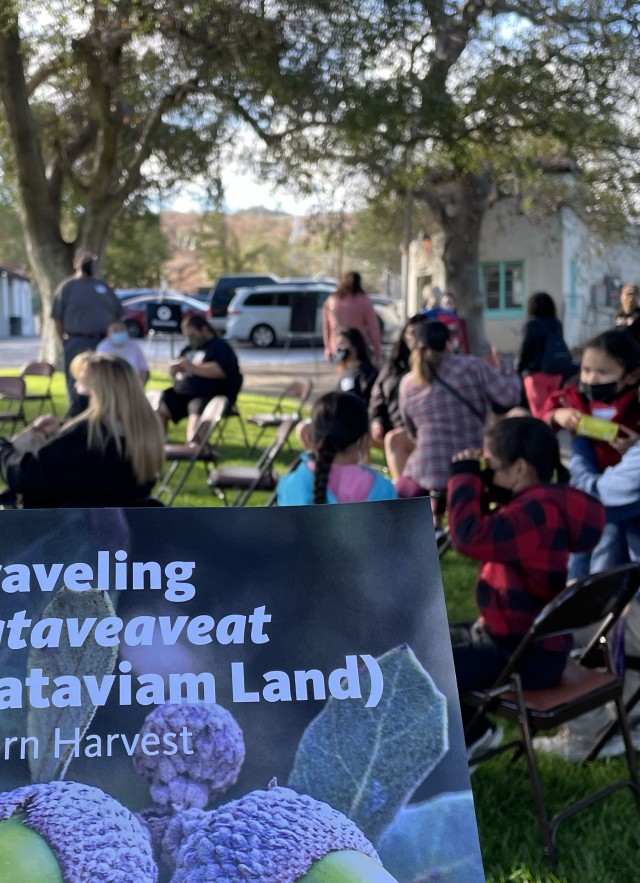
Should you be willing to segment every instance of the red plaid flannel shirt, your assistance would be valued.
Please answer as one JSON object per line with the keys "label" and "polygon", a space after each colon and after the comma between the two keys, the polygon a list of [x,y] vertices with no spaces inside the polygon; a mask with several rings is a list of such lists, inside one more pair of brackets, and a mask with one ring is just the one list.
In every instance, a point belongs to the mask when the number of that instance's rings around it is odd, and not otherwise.
{"label": "red plaid flannel shirt", "polygon": [[[483,486],[477,461],[463,461],[452,464],[452,474],[448,486],[448,509],[452,545],[459,552],[482,562],[476,588],[476,596],[482,622],[489,634],[496,638],[523,637],[539,612],[566,584],[569,552],[589,551],[596,545],[605,524],[605,510],[601,503],[592,497],[571,487],[537,484],[518,493],[508,505],[486,512],[483,503]],[[544,639],[540,644],[545,650],[567,650],[568,642],[562,637]]]}

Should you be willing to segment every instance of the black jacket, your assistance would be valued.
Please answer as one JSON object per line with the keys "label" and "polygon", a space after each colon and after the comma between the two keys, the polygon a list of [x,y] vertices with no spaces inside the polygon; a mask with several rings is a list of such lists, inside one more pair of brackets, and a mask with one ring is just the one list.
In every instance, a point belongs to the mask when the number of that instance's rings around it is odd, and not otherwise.
{"label": "black jacket", "polygon": [[154,482],[139,485],[134,476],[130,463],[125,456],[119,454],[114,440],[109,440],[104,453],[87,448],[87,422],[81,422],[67,432],[61,432],[36,453],[19,454],[8,439],[0,439],[0,471],[10,491],[21,496],[24,508],[116,507],[136,504],[148,497]]}

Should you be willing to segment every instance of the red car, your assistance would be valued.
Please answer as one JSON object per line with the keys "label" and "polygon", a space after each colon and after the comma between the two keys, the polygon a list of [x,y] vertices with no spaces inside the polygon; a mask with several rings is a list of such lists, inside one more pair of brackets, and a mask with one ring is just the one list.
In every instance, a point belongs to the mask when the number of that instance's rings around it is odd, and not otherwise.
{"label": "red car", "polygon": [[193,315],[200,315],[208,319],[211,315],[211,311],[207,304],[195,298],[175,292],[164,294],[146,294],[133,297],[125,301],[123,319],[131,338],[138,338],[146,336],[148,330],[147,325],[147,305],[154,304],[180,305],[183,320]]}

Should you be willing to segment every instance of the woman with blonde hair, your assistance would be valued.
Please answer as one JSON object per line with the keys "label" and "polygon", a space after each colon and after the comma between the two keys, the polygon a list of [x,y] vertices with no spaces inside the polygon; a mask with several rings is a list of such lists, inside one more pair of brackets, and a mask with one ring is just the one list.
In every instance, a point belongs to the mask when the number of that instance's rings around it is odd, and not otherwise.
{"label": "woman with blonde hair", "polygon": [[147,401],[140,381],[132,366],[116,355],[91,353],[82,353],[73,360],[71,370],[78,393],[88,395],[89,403],[86,410],[61,426],[50,414],[39,417],[33,424],[34,429],[52,437],[36,452],[21,453],[7,439],[0,439],[0,470],[9,490],[21,496],[23,508],[93,507],[104,506],[134,506],[145,502],[161,470],[163,462],[163,436],[159,419]]}

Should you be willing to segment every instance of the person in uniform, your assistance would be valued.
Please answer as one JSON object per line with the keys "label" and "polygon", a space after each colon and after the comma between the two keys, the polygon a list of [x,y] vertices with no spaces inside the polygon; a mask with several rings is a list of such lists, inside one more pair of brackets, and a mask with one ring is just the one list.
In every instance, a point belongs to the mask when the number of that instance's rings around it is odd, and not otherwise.
{"label": "person in uniform", "polygon": [[51,313],[57,334],[63,346],[64,362],[69,408],[67,416],[72,417],[84,410],[88,402],[87,398],[78,394],[75,388],[75,381],[70,372],[69,367],[74,357],[82,352],[95,350],[100,341],[106,336],[108,326],[122,317],[123,306],[111,287],[102,279],[95,277],[97,256],[89,250],[81,250],[74,259],[75,275],[62,281],[55,293]]}

